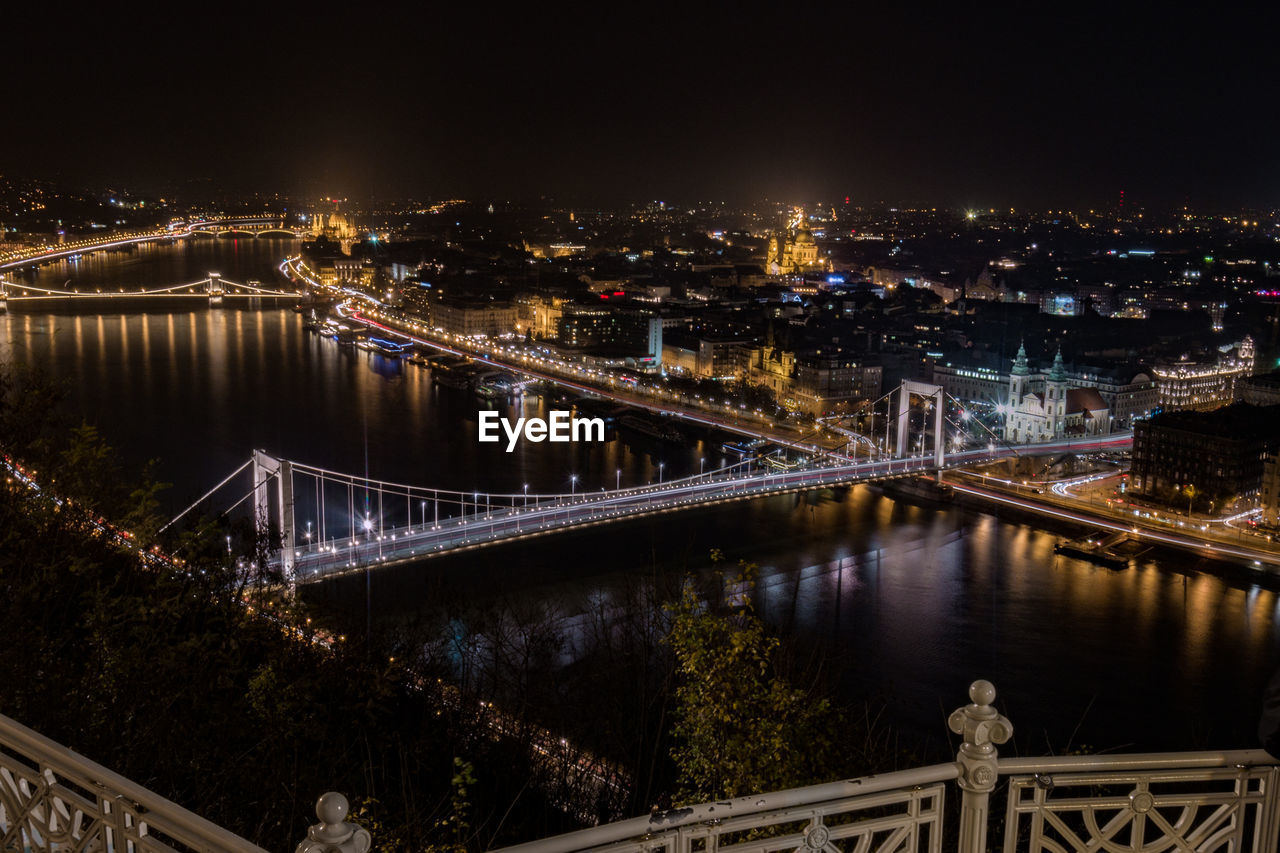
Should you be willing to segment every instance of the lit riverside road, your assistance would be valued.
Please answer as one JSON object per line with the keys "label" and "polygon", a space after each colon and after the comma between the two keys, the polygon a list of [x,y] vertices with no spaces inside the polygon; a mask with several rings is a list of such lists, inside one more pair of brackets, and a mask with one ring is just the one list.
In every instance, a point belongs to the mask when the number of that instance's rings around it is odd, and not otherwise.
{"label": "lit riverside road", "polygon": [[[693,405],[664,404],[642,395],[577,381],[551,369],[542,369],[521,361],[506,360],[499,355],[421,336],[397,327],[385,325],[341,304],[338,308],[350,311],[343,317],[394,336],[444,352],[468,358],[487,365],[545,381],[586,394],[592,394],[645,410],[666,414],[754,438],[761,438],[804,452],[821,452],[816,434],[807,437],[768,422],[744,425],[741,419],[752,420],[751,415],[735,411],[732,419],[711,412],[721,410]],[[348,297],[376,305],[376,299],[357,291],[325,287],[302,271],[297,257],[284,259],[279,268],[288,277],[298,276],[315,290]]]}
{"label": "lit riverside road", "polygon": [[988,500],[1025,509],[1036,513],[1109,530],[1115,532],[1127,532],[1135,538],[1191,550],[1210,557],[1252,560],[1256,568],[1264,564],[1280,567],[1280,556],[1276,552],[1241,544],[1217,542],[1193,534],[1161,529],[1154,529],[1140,519],[1127,520],[1122,513],[1104,514],[1097,508],[1090,509],[1085,505],[1077,512],[1040,500],[1025,499],[1009,492],[950,481],[949,485],[957,492],[973,495]]}
{"label": "lit riverside road", "polygon": [[379,323],[357,312],[350,315],[353,320],[419,344],[495,367],[546,381],[583,393],[608,398],[630,406],[676,417],[742,435],[766,440],[807,453],[825,452],[816,442],[816,434],[806,441],[794,433],[770,428],[763,424],[745,425],[741,422],[710,414],[707,409],[690,406],[660,403],[645,397],[576,381],[553,372],[532,367],[526,364],[504,360],[492,354],[483,354],[411,334],[402,330]]}

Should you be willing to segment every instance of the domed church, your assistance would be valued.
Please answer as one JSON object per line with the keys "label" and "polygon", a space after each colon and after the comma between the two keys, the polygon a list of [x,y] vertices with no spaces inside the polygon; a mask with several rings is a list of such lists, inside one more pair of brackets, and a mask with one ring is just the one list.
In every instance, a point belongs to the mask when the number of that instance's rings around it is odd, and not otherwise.
{"label": "domed church", "polygon": [[807,225],[803,210],[792,221],[790,229],[771,235],[768,240],[765,269],[769,275],[788,275],[800,273],[829,271],[830,266],[829,261],[819,258],[818,248],[811,231]]}

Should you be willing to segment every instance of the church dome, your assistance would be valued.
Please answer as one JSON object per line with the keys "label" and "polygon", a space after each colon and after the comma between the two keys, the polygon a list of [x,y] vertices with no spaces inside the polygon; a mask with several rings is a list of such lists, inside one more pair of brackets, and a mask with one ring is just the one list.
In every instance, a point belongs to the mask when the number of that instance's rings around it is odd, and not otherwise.
{"label": "church dome", "polygon": [[795,244],[811,244],[815,242],[811,232],[808,228],[801,228],[798,232],[795,239]]}

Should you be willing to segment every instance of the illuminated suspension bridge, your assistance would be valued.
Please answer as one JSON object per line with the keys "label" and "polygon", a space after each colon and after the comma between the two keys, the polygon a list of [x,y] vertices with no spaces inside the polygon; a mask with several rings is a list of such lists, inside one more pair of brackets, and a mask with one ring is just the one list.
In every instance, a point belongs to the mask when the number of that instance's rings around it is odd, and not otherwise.
{"label": "illuminated suspension bridge", "polygon": [[286,226],[280,217],[246,217],[244,218],[227,218],[204,220],[188,223],[183,227],[187,234],[203,233],[218,236],[274,236],[298,238],[306,236],[307,231]]}
{"label": "illuminated suspension bridge", "polygon": [[306,295],[296,291],[287,291],[266,287],[258,282],[239,283],[222,278],[218,273],[209,273],[207,277],[198,281],[148,289],[116,289],[92,288],[58,289],[0,279],[0,308],[12,302],[55,301],[164,299],[201,299],[217,305],[225,299],[301,299]]}
{"label": "illuminated suspension bridge", "polygon": [[[378,480],[279,458],[260,451],[170,522],[170,526],[249,471],[249,488],[225,512],[234,513],[247,503],[260,528],[277,534],[279,546],[270,561],[291,582],[304,583],[367,567],[407,563],[437,555],[576,528],[731,501],[929,473],[1023,455],[1108,452],[1128,448],[1132,433],[1009,446],[947,417],[943,389],[908,382],[888,396],[898,396],[898,416],[884,424],[885,437],[870,444],[890,448],[864,459],[838,454],[813,454],[793,467],[779,467],[759,457],[693,476],[643,486],[550,494],[506,493],[452,490]],[[929,452],[908,453],[918,432],[928,442]]]}
{"label": "illuminated suspension bridge", "polygon": [[14,251],[0,252],[0,270],[22,267],[80,255],[156,242],[171,242],[191,235],[202,234],[213,236],[266,236],[305,237],[308,232],[302,229],[286,226],[282,216],[260,216],[256,217],[225,217],[195,221],[187,223],[175,222],[166,227],[137,232],[116,232],[21,248]]}

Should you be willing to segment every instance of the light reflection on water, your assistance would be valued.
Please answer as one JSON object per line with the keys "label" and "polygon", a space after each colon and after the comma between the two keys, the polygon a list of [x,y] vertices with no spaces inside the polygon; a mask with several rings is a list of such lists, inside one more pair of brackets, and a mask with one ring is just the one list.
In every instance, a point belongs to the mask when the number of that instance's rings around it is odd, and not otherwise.
{"label": "light reflection on water", "polygon": [[[1234,569],[1188,563],[1181,554],[1154,553],[1131,569],[1116,571],[1053,555],[1059,534],[973,510],[923,508],[895,502],[862,486],[840,501],[805,503],[782,497],[628,523],[605,531],[586,532],[375,573],[371,581],[375,618],[390,625],[406,621],[446,601],[471,606],[533,600],[555,603],[571,649],[586,640],[575,634],[575,621],[605,600],[619,599],[635,577],[658,573],[671,591],[685,569],[707,576],[710,547],[761,564],[757,606],[777,632],[796,646],[803,661],[816,651],[836,678],[835,693],[848,700],[875,693],[889,702],[889,718],[906,729],[941,743],[947,713],[963,701],[969,680],[988,677],[1000,687],[1003,706],[1025,738],[1018,746],[1036,753],[1073,747],[1117,748],[1132,744],[1143,749],[1252,746],[1261,690],[1277,656],[1275,583],[1258,584]],[[306,592],[356,630],[363,630],[364,578],[335,581]]]}

